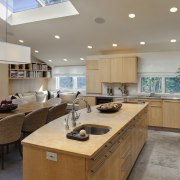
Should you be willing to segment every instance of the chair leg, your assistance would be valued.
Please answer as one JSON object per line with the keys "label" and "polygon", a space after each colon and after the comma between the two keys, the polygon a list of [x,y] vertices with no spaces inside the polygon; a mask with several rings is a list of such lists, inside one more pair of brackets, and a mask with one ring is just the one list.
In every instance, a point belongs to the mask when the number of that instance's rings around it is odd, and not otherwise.
{"label": "chair leg", "polygon": [[22,156],[20,157],[23,157],[22,150],[21,140],[18,140],[17,142],[20,155]]}
{"label": "chair leg", "polygon": [[4,145],[1,145],[1,159],[2,157],[1,162],[1,168],[3,171],[4,167]]}
{"label": "chair leg", "polygon": [[6,152],[8,155],[9,151],[9,144],[7,144],[6,147]]}

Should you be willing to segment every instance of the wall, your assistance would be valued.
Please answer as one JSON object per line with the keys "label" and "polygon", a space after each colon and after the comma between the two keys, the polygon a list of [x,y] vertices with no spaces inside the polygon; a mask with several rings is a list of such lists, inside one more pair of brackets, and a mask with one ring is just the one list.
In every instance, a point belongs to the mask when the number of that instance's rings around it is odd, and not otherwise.
{"label": "wall", "polygon": [[8,65],[6,64],[0,64],[0,101],[3,99],[7,98],[9,93],[9,88],[8,73]]}
{"label": "wall", "polygon": [[[146,75],[157,76],[159,75],[164,76],[172,76],[176,75],[177,68],[179,68],[180,66],[180,51],[173,51],[169,52],[161,52],[141,53],[121,54],[117,55],[119,54],[113,55],[115,54],[109,55],[90,56],[86,59],[90,60],[99,59],[116,57],[129,56],[137,56],[139,61],[138,62],[138,77],[143,76],[141,75],[146,76]],[[106,93],[107,86],[112,86],[114,89],[114,93],[118,95],[121,94],[119,89],[117,88],[121,86],[121,84],[110,84],[104,83],[103,86],[103,94],[107,94]],[[137,84],[129,84],[128,86],[129,94],[132,95],[139,93],[139,88]]]}

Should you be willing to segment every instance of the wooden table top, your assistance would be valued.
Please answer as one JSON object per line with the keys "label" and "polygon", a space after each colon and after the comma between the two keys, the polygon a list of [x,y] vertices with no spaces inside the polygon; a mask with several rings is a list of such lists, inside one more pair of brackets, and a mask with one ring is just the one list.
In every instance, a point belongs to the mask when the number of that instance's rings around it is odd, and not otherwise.
{"label": "wooden table top", "polygon": [[33,111],[34,110],[35,110],[46,107],[50,108],[51,107],[55,105],[56,104],[50,103],[44,102],[46,103],[38,102],[32,102],[30,103],[19,105],[18,104],[18,108],[10,112],[6,113],[1,113],[0,111],[0,119],[1,119],[10,115],[13,115],[18,113],[22,113],[27,114]]}

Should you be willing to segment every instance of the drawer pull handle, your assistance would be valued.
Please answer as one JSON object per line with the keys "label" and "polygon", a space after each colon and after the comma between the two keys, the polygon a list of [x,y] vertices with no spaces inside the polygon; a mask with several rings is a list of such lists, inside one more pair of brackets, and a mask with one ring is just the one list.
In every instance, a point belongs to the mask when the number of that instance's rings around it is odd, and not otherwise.
{"label": "drawer pull handle", "polygon": [[96,171],[104,164],[108,157],[108,155],[105,155],[103,160],[94,168],[90,170],[91,172],[92,173],[98,172]]}
{"label": "drawer pull handle", "polygon": [[102,151],[99,152],[96,156],[91,158],[91,160],[95,161],[101,157],[108,146],[106,145],[105,145]]}
{"label": "drawer pull handle", "polygon": [[108,151],[111,153],[112,153],[118,148],[120,143],[118,142],[120,141],[116,142],[116,144]]}

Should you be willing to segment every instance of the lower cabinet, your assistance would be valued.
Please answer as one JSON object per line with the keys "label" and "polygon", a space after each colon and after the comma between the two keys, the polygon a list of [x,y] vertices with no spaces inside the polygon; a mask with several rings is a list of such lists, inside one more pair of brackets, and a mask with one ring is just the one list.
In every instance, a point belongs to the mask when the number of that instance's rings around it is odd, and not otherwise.
{"label": "lower cabinet", "polygon": [[100,179],[107,180],[125,180],[129,174],[142,148],[147,138],[147,108],[144,110],[138,115],[132,121],[124,130],[114,137],[114,139],[103,147],[91,160],[86,159],[86,180],[102,180]]}
{"label": "lower cabinet", "polygon": [[[23,180],[61,180],[59,179],[69,180],[125,180],[129,174],[146,140],[147,136],[147,111],[148,110],[144,109],[123,129],[119,132],[97,152],[91,159],[75,156],[70,154],[66,154],[58,152],[55,152],[49,157],[55,159],[52,161],[46,159],[47,155],[47,149],[40,149],[33,146],[27,145],[23,145]],[[56,156],[52,155],[56,153]]]}
{"label": "lower cabinet", "polygon": [[164,100],[163,103],[163,127],[170,128],[176,128],[180,129],[180,101]]}

